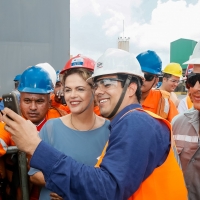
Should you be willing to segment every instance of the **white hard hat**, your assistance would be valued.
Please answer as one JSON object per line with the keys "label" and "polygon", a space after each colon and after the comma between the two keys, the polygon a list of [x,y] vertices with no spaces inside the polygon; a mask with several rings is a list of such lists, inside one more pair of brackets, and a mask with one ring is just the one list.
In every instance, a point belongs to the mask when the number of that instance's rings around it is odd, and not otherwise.
{"label": "white hard hat", "polygon": [[48,63],[40,63],[35,66],[38,66],[42,68],[48,72],[52,81],[52,82],[55,87],[57,77],[55,69]]}
{"label": "white hard hat", "polygon": [[182,64],[200,64],[200,40],[196,45],[193,51],[193,53],[190,57],[188,61],[187,61]]}
{"label": "white hard hat", "polygon": [[91,82],[92,82],[93,78],[95,77],[104,75],[121,73],[122,74],[129,74],[133,75],[138,76],[143,79],[144,79],[144,76],[140,66],[135,57],[135,56],[128,52],[120,49],[108,48],[104,53],[97,61],[95,66],[93,75],[86,81]]}

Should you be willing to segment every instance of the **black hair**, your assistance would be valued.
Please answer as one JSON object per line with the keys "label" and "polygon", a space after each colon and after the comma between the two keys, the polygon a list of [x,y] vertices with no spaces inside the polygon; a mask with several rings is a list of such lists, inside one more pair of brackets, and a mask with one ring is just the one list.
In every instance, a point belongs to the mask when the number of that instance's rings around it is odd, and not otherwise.
{"label": "black hair", "polygon": [[[131,81],[130,80],[130,84],[133,83],[135,83],[137,86],[136,94],[135,92],[138,102],[140,103],[142,93],[141,91],[141,87],[143,83],[143,82],[142,78],[133,75]],[[128,76],[127,74],[117,74],[118,78],[123,80],[123,82],[121,82],[122,87],[123,89],[126,80]]]}
{"label": "black hair", "polygon": [[163,79],[164,77],[168,79],[169,77],[170,79],[172,75],[167,73],[163,73]]}

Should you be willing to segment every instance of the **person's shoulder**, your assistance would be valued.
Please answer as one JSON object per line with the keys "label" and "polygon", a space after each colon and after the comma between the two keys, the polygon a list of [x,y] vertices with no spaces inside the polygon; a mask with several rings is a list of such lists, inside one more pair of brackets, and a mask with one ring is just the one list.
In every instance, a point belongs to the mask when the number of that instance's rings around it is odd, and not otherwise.
{"label": "person's shoulder", "polygon": [[50,108],[47,113],[46,116],[48,120],[53,118],[57,118],[61,116],[60,112],[56,109],[54,108]]}
{"label": "person's shoulder", "polygon": [[121,119],[122,121],[118,125],[116,128],[119,128],[123,126],[128,131],[135,131],[139,134],[142,132],[147,132],[149,133],[148,136],[151,135],[156,135],[161,133],[159,132],[169,133],[170,131],[167,124],[163,121],[157,118],[156,117],[154,113],[143,111],[145,110],[134,110],[134,111],[129,113],[122,118]]}
{"label": "person's shoulder", "polygon": [[178,99],[176,98],[178,98],[175,92],[171,92],[170,95],[170,97]]}
{"label": "person's shoulder", "polygon": [[173,126],[175,123],[179,123],[180,121],[184,122],[182,121],[187,120],[187,122],[189,118],[187,117],[190,116],[197,112],[198,111],[194,110],[194,108],[191,108],[191,109],[184,111],[186,112],[180,113],[173,118],[171,123],[172,123]]}
{"label": "person's shoulder", "polygon": [[131,122],[133,121],[135,122],[140,121],[140,122],[142,121],[148,123],[148,120],[153,118],[155,118],[150,115],[152,114],[150,114],[143,109],[137,109],[133,110],[129,112],[125,113],[121,119],[122,120]]}
{"label": "person's shoulder", "polygon": [[110,124],[110,120],[107,119],[100,116],[96,115],[97,127],[98,128],[108,128]]}
{"label": "person's shoulder", "polygon": [[45,124],[46,125],[56,125],[61,122],[61,119],[59,118],[50,118],[52,119],[48,119]]}
{"label": "person's shoulder", "polygon": [[159,89],[151,89],[148,96],[161,96],[161,93]]}
{"label": "person's shoulder", "polygon": [[147,98],[152,100],[153,101],[157,100],[155,99],[160,100],[161,96],[162,97],[169,99],[170,97],[170,93],[166,91],[158,89],[151,89],[147,97]]}
{"label": "person's shoulder", "polygon": [[110,120],[106,119],[104,119],[105,121],[104,120],[104,125],[102,126],[109,127],[110,123]]}

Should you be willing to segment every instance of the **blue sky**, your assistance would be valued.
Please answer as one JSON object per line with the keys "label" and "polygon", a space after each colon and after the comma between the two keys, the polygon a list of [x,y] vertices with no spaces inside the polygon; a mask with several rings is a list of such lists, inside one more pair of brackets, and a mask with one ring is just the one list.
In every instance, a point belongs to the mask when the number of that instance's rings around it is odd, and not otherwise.
{"label": "blue sky", "polygon": [[80,53],[90,57],[95,60],[108,48],[117,48],[118,37],[123,35],[123,20],[124,22],[124,36],[130,37],[130,52],[136,55],[149,49],[156,51],[163,61],[163,68],[169,61],[169,56],[170,42],[180,38],[192,39],[198,41],[200,40],[200,0],[126,0],[122,1],[116,0],[70,0],[70,21],[71,25],[70,30],[70,41],[71,55],[75,56]]}

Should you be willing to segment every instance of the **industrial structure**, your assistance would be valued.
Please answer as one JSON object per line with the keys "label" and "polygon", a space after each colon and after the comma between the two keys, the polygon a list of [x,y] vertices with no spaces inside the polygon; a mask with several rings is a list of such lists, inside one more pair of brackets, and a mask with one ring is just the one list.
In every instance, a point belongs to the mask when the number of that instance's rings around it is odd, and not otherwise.
{"label": "industrial structure", "polygon": [[181,38],[179,39],[174,41],[170,43],[170,62],[175,62],[180,64],[183,70],[183,76],[185,73],[185,71],[187,67],[187,65],[183,65],[183,63],[187,61],[192,54],[195,46],[197,42],[197,41],[192,40],[188,39]]}
{"label": "industrial structure", "polygon": [[29,66],[35,65],[39,63],[47,62],[53,66],[57,70],[62,68],[70,56],[70,0],[61,0],[57,1],[53,0],[36,0],[32,1],[20,0],[0,0],[0,22],[1,26],[0,31],[0,58],[1,62],[0,71],[1,69],[0,78],[0,96],[11,91],[14,87],[14,82],[11,82],[17,74],[20,74]]}
{"label": "industrial structure", "polygon": [[128,37],[119,37],[118,40],[118,49],[121,49],[129,52],[129,42],[130,38]]}

